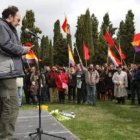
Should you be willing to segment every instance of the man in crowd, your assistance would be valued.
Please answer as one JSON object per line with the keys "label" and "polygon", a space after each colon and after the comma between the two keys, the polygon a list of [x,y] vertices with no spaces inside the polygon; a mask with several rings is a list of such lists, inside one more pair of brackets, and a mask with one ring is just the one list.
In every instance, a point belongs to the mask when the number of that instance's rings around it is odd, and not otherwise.
{"label": "man in crowd", "polygon": [[16,28],[19,24],[21,16],[20,15],[18,8],[14,6],[11,6],[7,8],[2,12],[2,17],[0,20],[0,140],[12,140],[12,136],[15,130],[15,123],[17,118],[18,112],[18,102],[17,95],[16,78],[24,75],[22,65],[21,56],[29,51],[31,49],[28,47],[24,47],[20,46],[20,44],[16,29]]}
{"label": "man in crowd", "polygon": [[135,88],[135,90],[132,90],[132,104],[135,104],[135,95],[137,94],[138,101],[138,105],[140,105],[140,66],[139,66],[137,71],[134,75],[134,77],[133,84]]}
{"label": "man in crowd", "polygon": [[122,103],[123,105],[125,102],[125,96],[127,96],[127,92],[126,89],[128,85],[127,73],[124,71],[122,71],[122,67],[120,64],[117,68],[117,72],[115,72],[112,78],[114,85],[114,96],[116,97],[117,101],[118,104]]}
{"label": "man in crowd", "polygon": [[76,78],[76,83],[77,97],[77,104],[81,104],[86,102],[86,88],[85,79],[85,75],[82,67],[84,67],[80,64],[77,64],[76,69],[76,74],[75,72]]}
{"label": "man in crowd", "polygon": [[87,103],[89,104],[96,105],[96,85],[99,81],[99,74],[95,69],[93,65],[94,64],[90,64],[88,70],[86,70],[85,74],[85,78],[87,89]]}

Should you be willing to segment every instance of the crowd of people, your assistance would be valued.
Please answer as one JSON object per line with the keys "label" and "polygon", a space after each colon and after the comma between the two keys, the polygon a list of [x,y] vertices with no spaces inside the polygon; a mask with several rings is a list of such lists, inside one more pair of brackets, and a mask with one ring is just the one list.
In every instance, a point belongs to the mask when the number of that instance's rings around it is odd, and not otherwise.
{"label": "crowd of people", "polygon": [[[128,99],[131,101],[131,104],[136,104],[136,103],[140,105],[140,66],[133,64],[130,65],[130,67],[120,65],[116,67],[112,65],[109,66],[106,64],[102,66],[90,64],[88,68],[85,68],[82,64],[78,64],[75,66],[70,66],[70,68],[66,68],[58,66],[51,66],[53,67],[45,66],[40,73],[35,66],[30,68],[26,68],[23,87],[27,104],[37,104],[40,97],[41,102],[44,103],[48,102],[53,103],[65,103],[65,100],[75,103],[80,104],[87,104],[96,105],[96,99],[103,100],[116,100],[116,103],[120,104],[125,104],[125,100]],[[41,93],[40,91],[40,87],[41,89]]]}
{"label": "crowd of people", "polygon": [[[64,104],[66,95],[68,95],[68,100],[78,104],[85,104],[96,105],[96,99],[104,100],[111,99],[116,99],[118,104],[125,104],[125,100],[126,96],[130,99],[132,104],[136,104],[136,94],[137,96],[137,102],[140,106],[140,66],[134,65],[134,64],[129,67],[123,66],[118,66],[116,69],[112,66],[105,65],[101,67],[97,65],[90,64],[88,68],[85,68],[82,64],[78,64],[67,69],[62,67],[54,66],[50,67],[46,65],[43,70],[38,70],[35,66],[30,68],[25,68],[25,77],[23,70],[22,56],[29,52],[32,47],[25,46],[21,46],[18,36],[16,28],[20,25],[21,16],[19,10],[16,6],[10,6],[3,10],[2,14],[2,18],[0,18],[0,140],[19,140],[12,137],[15,131],[15,125],[17,118],[19,110],[18,106],[22,106],[22,97],[23,89],[25,95],[27,104],[38,104],[38,101],[54,103],[57,102]],[[17,90],[18,92],[18,99],[17,96]]]}

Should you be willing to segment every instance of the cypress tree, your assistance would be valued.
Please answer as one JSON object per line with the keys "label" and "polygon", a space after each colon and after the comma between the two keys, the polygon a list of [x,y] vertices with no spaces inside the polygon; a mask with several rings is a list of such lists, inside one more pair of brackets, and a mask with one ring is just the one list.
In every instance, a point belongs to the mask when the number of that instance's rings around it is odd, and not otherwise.
{"label": "cypress tree", "polygon": [[122,46],[122,51],[125,53],[127,58],[126,59],[126,63],[129,64],[127,63],[132,63],[133,61],[135,52],[133,47],[132,46],[131,42],[133,41],[133,37],[135,33],[134,19],[134,15],[132,11],[133,10],[129,10],[127,14],[126,15],[125,21],[121,21],[120,24],[117,38],[120,42],[121,48]]}
{"label": "cypress tree", "polygon": [[60,22],[61,21],[57,20],[54,25],[54,34],[53,41],[54,57],[54,63],[55,65],[68,66],[68,50],[67,43],[67,39],[63,39],[62,35],[60,31]]}

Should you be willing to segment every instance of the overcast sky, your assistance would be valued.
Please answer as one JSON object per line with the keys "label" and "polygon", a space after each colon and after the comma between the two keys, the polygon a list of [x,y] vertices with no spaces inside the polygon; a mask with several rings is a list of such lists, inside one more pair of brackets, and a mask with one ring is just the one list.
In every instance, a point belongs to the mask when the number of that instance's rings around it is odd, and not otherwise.
{"label": "overcast sky", "polygon": [[101,25],[104,14],[108,12],[110,17],[110,21],[113,23],[114,27],[119,27],[120,20],[124,20],[128,10],[132,9],[133,12],[135,16],[135,20],[136,32],[140,32],[140,9],[139,11],[140,5],[140,0],[0,0],[0,13],[7,7],[10,5],[14,5],[17,6],[22,14],[22,18],[25,14],[27,9],[28,10],[34,10],[36,22],[35,25],[42,29],[42,35],[48,35],[50,39],[51,38],[53,37],[53,30],[54,22],[58,19],[59,19],[61,24],[63,23],[65,16],[66,15],[71,28],[71,33],[74,40],[74,36],[76,29],[77,19],[80,15],[85,13],[88,7],[89,9],[91,14],[94,13],[94,14],[97,18],[99,21],[99,25]]}

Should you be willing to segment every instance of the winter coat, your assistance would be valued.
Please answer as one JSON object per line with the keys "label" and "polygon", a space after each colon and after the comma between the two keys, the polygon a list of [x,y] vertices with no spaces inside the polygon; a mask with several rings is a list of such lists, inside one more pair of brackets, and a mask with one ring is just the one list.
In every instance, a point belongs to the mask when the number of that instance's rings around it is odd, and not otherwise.
{"label": "winter coat", "polygon": [[122,70],[120,74],[117,72],[115,72],[112,79],[114,84],[114,96],[117,97],[122,97],[127,96],[127,92],[126,89],[128,86],[128,84],[127,73],[123,71]]}
{"label": "winter coat", "polygon": [[0,20],[0,79],[12,78],[22,76],[24,75],[23,70],[22,62],[21,57],[25,52],[25,48],[20,46],[19,44],[19,40],[18,38],[16,29],[11,25],[7,22],[1,19]]}
{"label": "winter coat", "polygon": [[99,82],[99,74],[96,70],[92,71],[87,70],[85,73],[85,80],[87,85],[92,85],[90,86],[95,85]]}
{"label": "winter coat", "polygon": [[59,73],[56,78],[56,86],[58,91],[65,91],[67,89],[64,89],[62,84],[64,84],[62,83],[68,84],[68,77],[66,73]]}
{"label": "winter coat", "polygon": [[57,74],[55,70],[50,70],[50,71],[48,75],[48,86],[52,88],[56,87],[56,78]]}

